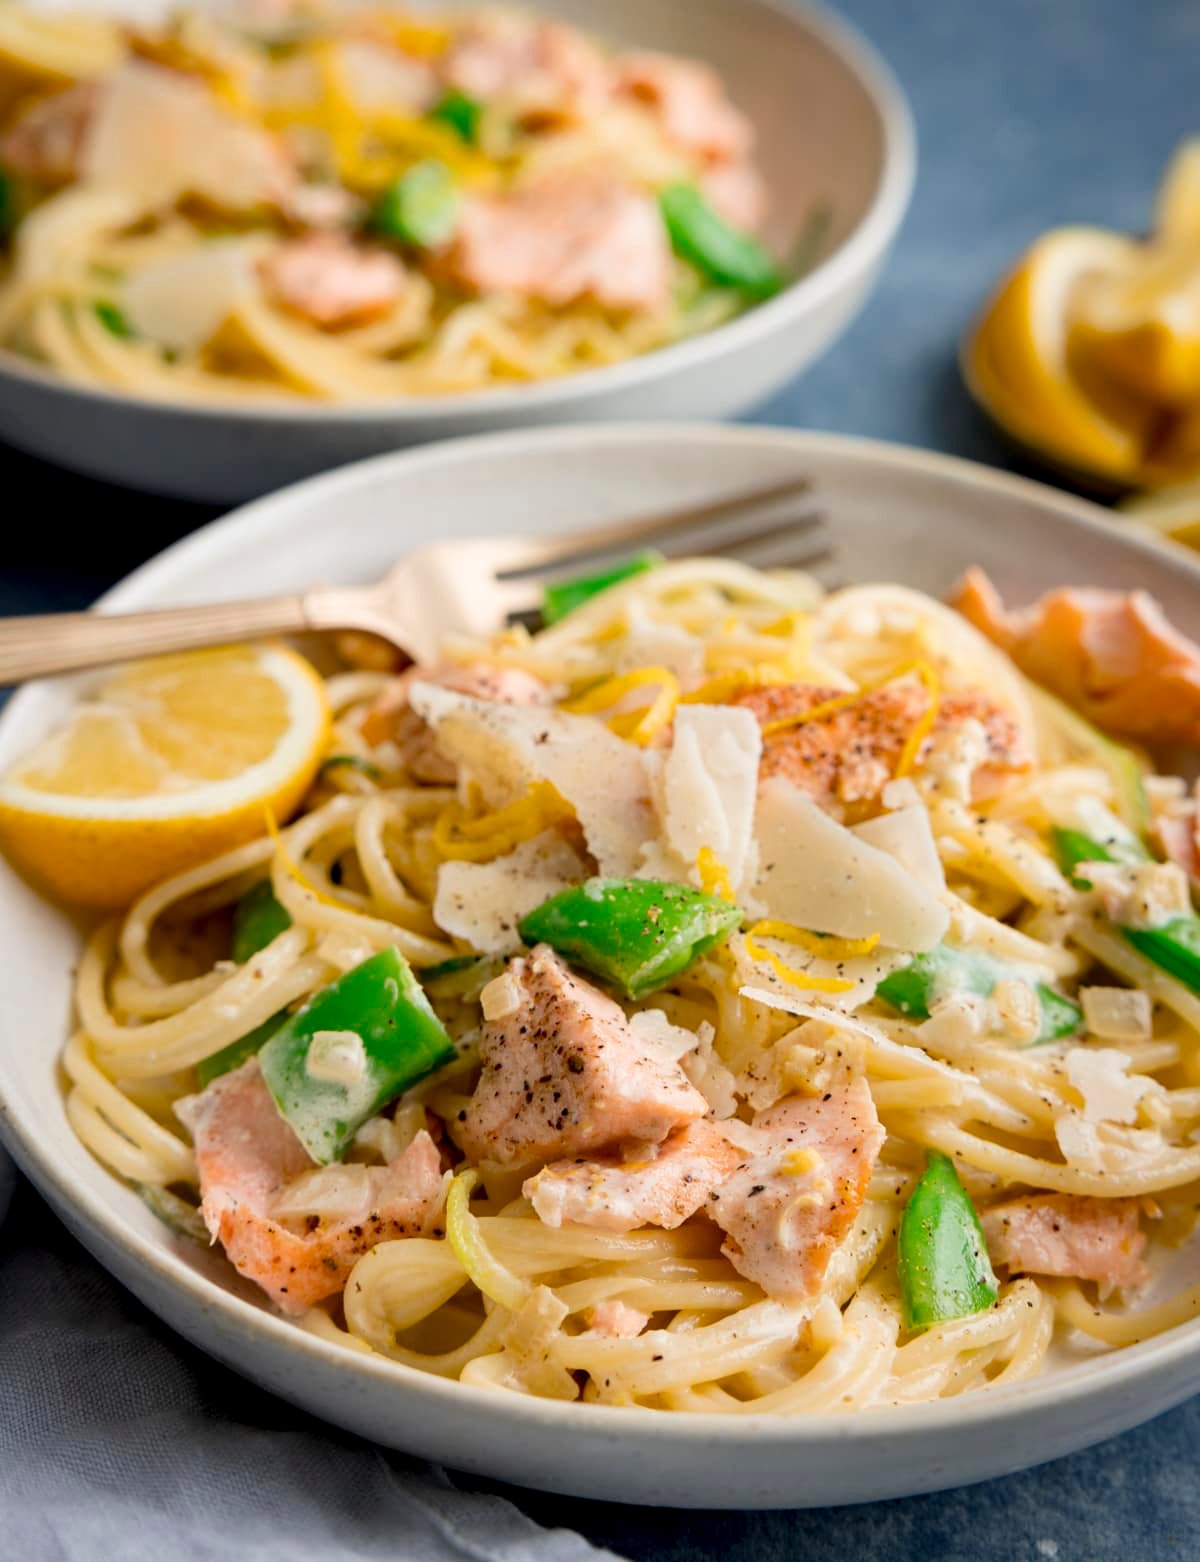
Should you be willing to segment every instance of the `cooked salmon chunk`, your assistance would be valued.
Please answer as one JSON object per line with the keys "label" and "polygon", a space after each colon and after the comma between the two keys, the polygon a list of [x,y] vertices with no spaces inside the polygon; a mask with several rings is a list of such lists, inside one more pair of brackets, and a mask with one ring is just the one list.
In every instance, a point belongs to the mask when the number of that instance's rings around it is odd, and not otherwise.
{"label": "cooked salmon chunk", "polygon": [[523,1191],[544,1224],[554,1227],[573,1223],[613,1231],[628,1231],[651,1225],[673,1230],[708,1203],[711,1192],[744,1157],[713,1124],[700,1120],[672,1134],[660,1144],[623,1158],[619,1155],[554,1162],[525,1184]]}
{"label": "cooked salmon chunk", "polygon": [[1140,1229],[1138,1201],[1130,1199],[1113,1200],[1060,1194],[1041,1194],[1006,1202],[982,1211],[981,1220],[992,1262],[1010,1272],[1079,1278],[1122,1288],[1139,1284],[1147,1275],[1142,1258],[1147,1239]]}
{"label": "cooked salmon chunk", "polygon": [[35,101],[21,112],[6,134],[0,138],[0,163],[12,172],[39,183],[56,184],[68,182],[78,176],[85,142],[99,104],[102,88],[95,82],[81,82],[49,97]]}
{"label": "cooked salmon chunk", "polygon": [[405,296],[410,280],[401,260],[385,251],[356,245],[347,237],[330,232],[313,233],[281,244],[262,260],[261,274],[271,300],[322,329],[333,329],[363,322],[387,312]]}
{"label": "cooked salmon chunk", "polygon": [[445,262],[452,278],[461,285],[480,293],[508,293],[535,298],[557,307],[587,298],[613,310],[656,310],[668,301],[670,282],[670,255],[666,232],[653,198],[599,168],[547,174],[534,183],[496,196],[478,196],[464,203],[455,237]]}
{"label": "cooked salmon chunk", "polygon": [[[893,775],[907,739],[925,711],[929,696],[921,685],[908,681],[889,684],[826,715],[772,732],[771,724],[801,715],[829,701],[844,698],[845,691],[814,685],[784,685],[747,690],[732,702],[754,711],[765,729],[759,781],[779,774],[822,804],[834,801],[848,805],[875,798]],[[940,737],[970,719],[979,722],[986,742],[973,777],[973,790],[978,797],[991,791],[999,774],[1027,769],[1033,760],[1015,721],[1002,707],[979,692],[947,694],[939,702],[932,733],[916,758],[918,767]]]}
{"label": "cooked salmon chunk", "polygon": [[[318,1170],[275,1105],[254,1058],[215,1080],[202,1092],[177,1103],[176,1113],[192,1134],[200,1180],[201,1212],[214,1241],[219,1241],[236,1270],[260,1286],[284,1312],[299,1313],[342,1290],[355,1261],[378,1242],[430,1231],[442,1206],[443,1177],[439,1152],[427,1132],[420,1132],[402,1155],[386,1167],[340,1166]],[[304,1199],[295,1195],[306,1172],[322,1180],[322,1201],[337,1204],[337,1217],[303,1213]]]}
{"label": "cooked salmon chunk", "polygon": [[596,1304],[590,1311],[590,1326],[597,1333],[610,1338],[631,1338],[641,1333],[650,1320],[650,1315],[632,1307],[617,1298]]}
{"label": "cooked salmon chunk", "polygon": [[951,605],[1006,652],[1021,670],[1106,730],[1151,741],[1200,741],[1200,646],[1175,629],[1167,620],[1158,604],[1147,593],[1085,588],[1055,590],[1024,610],[1009,612],[985,572],[972,567],[952,593]]}
{"label": "cooked salmon chunk", "polygon": [[652,52],[637,52],[624,55],[618,62],[620,91],[653,108],[667,138],[682,148],[717,162],[733,161],[745,155],[754,140],[751,123],[729,102],[723,83],[715,71],[700,62]]}
{"label": "cooked salmon chunk", "polygon": [[459,32],[440,64],[440,72],[447,84],[483,101],[501,98],[530,109],[570,109],[579,114],[594,112],[611,93],[614,83],[613,70],[600,51],[583,35],[562,23],[497,13],[473,18]]}
{"label": "cooked salmon chunk", "polygon": [[518,668],[471,664],[438,668],[412,667],[395,679],[367,713],[361,728],[364,738],[372,745],[391,740],[399,747],[406,770],[417,780],[433,784],[452,784],[456,778],[456,766],[443,754],[429,725],[408,705],[409,691],[414,682],[428,682],[477,699],[516,705],[548,704],[552,695],[545,682]]}
{"label": "cooked salmon chunk", "polygon": [[622,1009],[610,998],[571,972],[548,946],[540,946],[527,957],[511,961],[508,970],[515,988],[516,1004],[504,1018],[485,1023],[480,1047],[484,1070],[472,1098],[451,1132],[471,1159],[516,1164],[582,1155],[631,1141],[656,1142],[704,1116],[708,1105],[677,1064],[652,1056],[638,1040]]}
{"label": "cooked salmon chunk", "polygon": [[742,1157],[738,1166],[710,1195],[707,1211],[727,1235],[722,1250],[737,1270],[776,1299],[803,1299],[818,1291],[832,1255],[851,1228],[866,1195],[872,1171],[885,1137],[866,1080],[859,1079],[822,1097],[790,1097],[755,1118],[760,1149]]}

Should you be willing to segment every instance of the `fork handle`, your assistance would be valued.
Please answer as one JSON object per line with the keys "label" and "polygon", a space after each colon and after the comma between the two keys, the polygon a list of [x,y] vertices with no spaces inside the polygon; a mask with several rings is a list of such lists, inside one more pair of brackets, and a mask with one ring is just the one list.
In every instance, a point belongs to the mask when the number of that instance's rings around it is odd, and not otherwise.
{"label": "fork handle", "polygon": [[0,620],[0,685],[144,657],[269,636],[300,632],[315,627],[305,596],[297,595],[182,607],[132,614],[108,615],[89,612],[21,616]]}

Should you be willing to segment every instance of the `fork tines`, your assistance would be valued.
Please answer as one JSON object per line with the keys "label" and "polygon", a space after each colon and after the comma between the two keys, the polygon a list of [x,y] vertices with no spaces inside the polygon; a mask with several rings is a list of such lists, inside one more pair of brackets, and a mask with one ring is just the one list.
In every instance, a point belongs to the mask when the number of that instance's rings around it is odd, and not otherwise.
{"label": "fork tines", "polygon": [[551,540],[538,539],[536,558],[521,566],[499,572],[498,579],[514,581],[551,574],[566,577],[583,569],[601,567],[640,549],[654,549],[669,557],[700,555],[733,557],[762,567],[808,567],[830,556],[831,550],[823,527],[824,513],[811,502],[812,479],[802,476],[751,489],[743,489],[715,500],[600,527]]}

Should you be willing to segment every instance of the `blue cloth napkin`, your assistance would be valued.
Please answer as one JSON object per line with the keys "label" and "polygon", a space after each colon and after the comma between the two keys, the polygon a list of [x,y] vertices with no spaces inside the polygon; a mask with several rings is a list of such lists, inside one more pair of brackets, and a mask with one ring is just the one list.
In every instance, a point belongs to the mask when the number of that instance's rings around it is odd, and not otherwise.
{"label": "blue cloth napkin", "polygon": [[0,1557],[28,1562],[347,1562],[403,1558],[407,1562],[595,1562],[614,1557],[567,1530],[542,1528],[501,1497],[457,1490],[443,1471],[380,1450],[322,1424],[236,1378],[169,1333],[84,1254],[26,1185],[21,1185],[0,1235]]}

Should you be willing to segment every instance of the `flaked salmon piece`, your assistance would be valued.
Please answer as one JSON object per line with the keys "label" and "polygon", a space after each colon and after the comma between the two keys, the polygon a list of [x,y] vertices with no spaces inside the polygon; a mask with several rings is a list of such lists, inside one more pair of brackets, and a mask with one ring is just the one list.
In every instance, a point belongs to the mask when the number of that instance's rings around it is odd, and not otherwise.
{"label": "flaked salmon piece", "polygon": [[1147,1240],[1139,1225],[1139,1203],[1132,1199],[1107,1199],[1059,1194],[1039,1194],[995,1205],[980,1214],[991,1260],[1011,1272],[1078,1278],[1118,1287],[1134,1286],[1146,1279],[1146,1269],[1142,1259]]}
{"label": "flaked salmon piece", "polygon": [[[428,1132],[420,1131],[402,1155],[386,1167],[347,1166],[326,1168],[318,1173],[303,1146],[275,1106],[255,1058],[237,1069],[216,1079],[202,1092],[176,1103],[177,1115],[192,1133],[200,1182],[202,1216],[214,1240],[220,1242],[237,1271],[260,1286],[284,1312],[299,1313],[342,1290],[356,1260],[379,1242],[431,1231],[444,1200],[440,1154]],[[277,1211],[287,1192],[307,1172],[322,1177],[326,1201],[337,1191],[338,1217],[305,1216],[298,1231]],[[333,1182],[340,1176],[345,1187],[334,1189]]]}
{"label": "flaked salmon piece", "polygon": [[100,101],[102,89],[96,82],[80,82],[49,97],[34,101],[21,112],[11,127],[0,139],[0,163],[12,172],[38,183],[53,185],[70,182],[79,175],[84,145]]}
{"label": "flaked salmon piece", "polygon": [[1142,591],[1126,592],[1096,588],[1067,588],[1050,592],[1026,609],[1009,612],[989,578],[980,568],[971,568],[952,592],[950,602],[966,619],[1008,653],[1021,672],[1058,695],[1102,728],[1131,737],[1163,742],[1200,740],[1200,646],[1172,627],[1154,598]]}
{"label": "flaked salmon piece", "polygon": [[1166,859],[1180,867],[1194,883],[1200,880],[1200,781],[1194,786],[1191,803],[1177,813],[1162,813],[1154,821],[1153,830]]}
{"label": "flaked salmon piece", "polygon": [[560,22],[494,14],[475,17],[462,28],[439,64],[442,77],[449,85],[485,102],[500,97],[527,109],[569,109],[580,118],[596,111],[613,92],[614,70],[599,49],[578,31]]}
{"label": "flaked salmon piece", "polygon": [[706,170],[698,180],[700,188],[718,214],[732,226],[746,232],[755,232],[761,227],[767,212],[768,194],[765,182],[756,167],[747,160],[719,164]]}
{"label": "flaked salmon piece", "polygon": [[661,53],[639,51],[622,56],[618,61],[618,91],[653,108],[667,137],[681,148],[717,162],[733,161],[746,155],[754,141],[753,126],[728,99],[723,82],[717,72],[704,63]]}
{"label": "flaked salmon piece", "polygon": [[543,945],[507,967],[521,1002],[511,1013],[484,1026],[480,1047],[483,1071],[470,1103],[450,1132],[471,1159],[516,1164],[585,1155],[630,1141],[656,1142],[704,1116],[708,1105],[677,1064],[653,1056],[638,1040],[623,1011],[613,1000],[571,972],[550,948]]}
{"label": "flaked salmon piece", "polygon": [[559,307],[586,298],[613,309],[655,310],[669,298],[670,252],[665,229],[654,200],[600,168],[582,168],[548,174],[531,184],[499,195],[477,196],[464,203],[445,265],[453,281],[476,292],[526,295]]}
{"label": "flaked salmon piece", "polygon": [[[765,735],[759,782],[779,774],[819,802],[851,804],[875,798],[894,773],[907,739],[927,708],[928,693],[917,683],[903,682],[885,686],[823,717]],[[998,704],[979,692],[947,693],[939,702],[932,732],[916,757],[918,768],[938,739],[970,719],[979,722],[985,737],[981,760],[973,775],[972,788],[976,796],[988,795],[999,775],[1027,769],[1033,760],[1016,721]],[[784,685],[747,690],[731,702],[753,710],[765,728],[842,696],[844,691],[818,685]]]}
{"label": "flaked salmon piece", "polygon": [[596,1304],[590,1311],[590,1326],[597,1333],[610,1338],[631,1338],[641,1333],[650,1320],[650,1315],[630,1306],[619,1299],[611,1299]]}
{"label": "flaked salmon piece", "polygon": [[875,1162],[885,1139],[866,1080],[858,1079],[821,1097],[791,1097],[755,1117],[754,1126],[761,1148],[742,1158],[738,1166],[711,1194],[706,1211],[727,1235],[722,1250],[737,1270],[776,1299],[803,1299],[818,1291],[833,1253],[848,1233],[865,1199]]}
{"label": "flaked salmon piece", "polygon": [[523,705],[549,704],[551,696],[550,688],[540,679],[518,668],[493,666],[481,663],[439,668],[411,667],[393,681],[365,716],[361,728],[364,738],[372,745],[391,740],[400,748],[405,766],[414,779],[431,784],[452,784],[456,778],[456,764],[443,754],[429,725],[408,706],[409,690],[414,682],[428,682],[470,697],[504,704]]}
{"label": "flaked salmon piece", "polygon": [[707,1204],[712,1189],[744,1159],[742,1153],[711,1123],[701,1120],[675,1132],[659,1144],[629,1159],[613,1156],[553,1162],[524,1185],[524,1193],[543,1222],[552,1227],[573,1224],[624,1232],[650,1225],[673,1230]]}
{"label": "flaked salmon piece", "polygon": [[274,302],[325,330],[361,323],[386,313],[403,298],[411,282],[402,261],[384,250],[356,246],[349,238],[335,233],[314,233],[281,244],[264,258],[259,270],[268,293]]}

